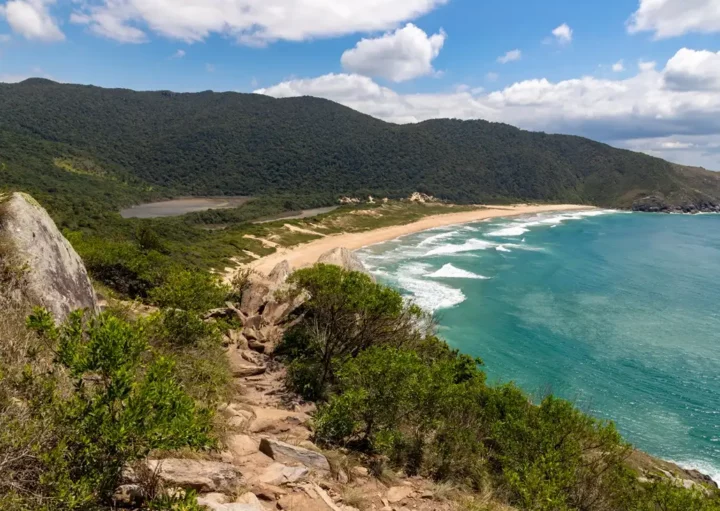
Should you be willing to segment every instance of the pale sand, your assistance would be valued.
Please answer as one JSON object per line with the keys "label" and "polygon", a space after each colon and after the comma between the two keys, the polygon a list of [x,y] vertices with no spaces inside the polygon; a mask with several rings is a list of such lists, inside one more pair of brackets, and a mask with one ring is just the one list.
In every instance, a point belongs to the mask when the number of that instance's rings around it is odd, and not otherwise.
{"label": "pale sand", "polygon": [[391,226],[369,231],[357,233],[341,233],[327,236],[304,244],[289,248],[281,249],[272,254],[252,262],[246,266],[262,273],[268,274],[278,263],[287,260],[293,269],[314,264],[322,254],[336,248],[343,247],[352,250],[394,239],[402,236],[438,227],[474,222],[492,218],[513,216],[545,212],[590,209],[594,209],[588,206],[570,205],[515,205],[513,206],[495,206],[476,210],[430,216],[409,224]]}

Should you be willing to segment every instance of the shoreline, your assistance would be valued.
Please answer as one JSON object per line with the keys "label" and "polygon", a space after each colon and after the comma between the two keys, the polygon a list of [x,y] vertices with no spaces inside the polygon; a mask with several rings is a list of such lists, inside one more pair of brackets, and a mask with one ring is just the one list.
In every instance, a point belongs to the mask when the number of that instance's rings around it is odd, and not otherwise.
{"label": "shoreline", "polygon": [[474,222],[495,218],[510,217],[547,212],[598,209],[593,206],[568,204],[552,205],[521,205],[482,207],[482,209],[428,216],[412,223],[390,226],[362,232],[333,234],[293,247],[281,249],[274,253],[251,262],[244,266],[266,275],[280,262],[287,260],[292,269],[296,269],[314,264],[323,253],[338,248],[346,248],[351,251],[430,229]]}

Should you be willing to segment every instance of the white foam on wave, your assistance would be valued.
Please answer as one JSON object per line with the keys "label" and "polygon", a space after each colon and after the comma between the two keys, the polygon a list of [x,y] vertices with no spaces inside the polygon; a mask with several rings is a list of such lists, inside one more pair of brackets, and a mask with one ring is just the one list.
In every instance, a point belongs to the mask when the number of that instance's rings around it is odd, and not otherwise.
{"label": "white foam on wave", "polygon": [[490,277],[487,277],[458,268],[451,264],[445,264],[442,268],[432,273],[426,275],[427,277],[438,278],[450,278],[471,279],[486,280]]}
{"label": "white foam on wave", "polygon": [[488,236],[507,237],[514,237],[521,236],[530,230],[523,226],[519,225],[513,227],[509,227],[493,231],[487,233]]}
{"label": "white foam on wave", "polygon": [[441,309],[450,308],[463,302],[466,298],[461,290],[425,278],[431,265],[420,263],[411,263],[402,266],[398,269],[397,276],[397,282],[400,287],[410,293],[411,293],[413,302],[425,310],[432,312]]}
{"label": "white foam on wave", "polygon": [[452,237],[459,233],[454,230],[449,232],[442,232],[438,234],[429,237],[421,241],[418,245],[420,247],[431,245],[437,243],[438,241],[442,241]]}
{"label": "white foam on wave", "polygon": [[472,238],[461,244],[448,244],[439,246],[425,253],[424,256],[444,255],[481,250],[486,250],[495,247],[497,244],[487,241]]}
{"label": "white foam on wave", "polygon": [[509,250],[505,245],[499,245],[495,247],[496,251],[501,252],[511,252],[510,248]]}
{"label": "white foam on wave", "polygon": [[615,213],[615,210],[589,210],[583,211],[569,212],[557,214],[551,214],[543,213],[529,217],[517,219],[508,224],[495,224],[500,228],[489,232],[485,235],[496,237],[518,237],[528,232],[533,227],[548,226],[555,227],[567,221],[574,220],[580,220],[586,218]]}

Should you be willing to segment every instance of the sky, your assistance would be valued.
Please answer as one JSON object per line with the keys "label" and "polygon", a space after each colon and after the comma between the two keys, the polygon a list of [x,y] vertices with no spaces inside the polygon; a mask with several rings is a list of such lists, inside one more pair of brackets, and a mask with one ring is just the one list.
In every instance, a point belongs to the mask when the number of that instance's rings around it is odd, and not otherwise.
{"label": "sky", "polygon": [[720,0],[345,0],[0,0],[0,82],[16,82],[35,75],[63,82],[148,90],[253,92],[278,97],[309,95],[327,98],[391,123],[412,123],[434,118],[485,119],[533,130],[580,135],[677,162],[720,171]]}

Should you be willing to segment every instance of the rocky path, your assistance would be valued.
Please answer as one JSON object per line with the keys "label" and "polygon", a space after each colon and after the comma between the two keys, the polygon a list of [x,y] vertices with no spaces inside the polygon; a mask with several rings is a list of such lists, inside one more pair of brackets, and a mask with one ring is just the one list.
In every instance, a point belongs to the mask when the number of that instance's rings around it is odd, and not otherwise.
{"label": "rocky path", "polygon": [[[281,289],[290,272],[289,266],[285,263],[275,268],[269,276],[254,275],[250,280],[239,304],[208,312],[207,320],[218,317],[238,316],[244,326],[239,330],[230,332],[226,338],[226,351],[237,391],[233,401],[220,406],[218,411],[225,428],[221,451],[208,456],[191,455],[192,459],[177,457],[148,461],[148,467],[165,489],[174,488],[193,489],[200,494],[198,501],[212,511],[265,511],[269,510],[326,511],[397,511],[401,510],[448,511],[459,509],[458,504],[448,497],[458,498],[459,492],[420,478],[408,478],[385,469],[376,478],[359,457],[336,451],[324,451],[313,443],[312,420],[316,406],[287,391],[285,387],[286,370],[271,355],[284,330],[296,320],[292,313],[302,301],[296,298],[286,302],[278,302],[276,290]],[[142,484],[139,475],[130,473],[125,486],[120,489],[118,496],[127,503]],[[349,252],[333,251],[324,257],[330,265],[358,266]]]}

